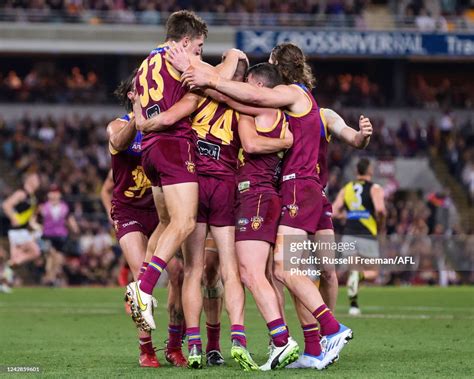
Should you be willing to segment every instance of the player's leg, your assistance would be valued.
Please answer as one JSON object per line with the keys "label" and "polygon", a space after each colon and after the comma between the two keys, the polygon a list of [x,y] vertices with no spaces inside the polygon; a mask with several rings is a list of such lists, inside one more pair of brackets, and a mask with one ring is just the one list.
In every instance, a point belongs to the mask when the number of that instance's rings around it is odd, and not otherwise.
{"label": "player's leg", "polygon": [[205,253],[205,263],[203,279],[203,306],[206,317],[207,345],[206,346],[206,361],[208,366],[224,365],[224,359],[221,353],[220,344],[220,330],[221,328],[220,321],[222,309],[222,300],[223,290],[222,283],[220,279],[219,268],[219,257],[217,249],[213,240],[209,234],[206,240]]}
{"label": "player's leg", "polygon": [[188,340],[188,347],[189,351],[188,360],[188,366],[192,368],[202,368],[202,344],[200,330],[200,319],[203,303],[201,290],[201,286],[204,268],[204,250],[207,231],[207,224],[198,222],[194,230],[185,241],[183,250],[184,260],[184,277],[182,291],[182,298],[186,327],[186,333]]}
{"label": "player's leg", "polygon": [[271,246],[269,242],[263,241],[244,240],[236,242],[236,250],[239,262],[239,268],[242,281],[252,294],[259,310],[266,322],[271,339],[271,352],[268,360],[260,369],[265,371],[284,367],[293,361],[297,359],[299,349],[297,343],[290,338],[287,326],[281,315],[280,310],[279,302],[276,294],[266,275],[266,268]]}
{"label": "player's leg", "polygon": [[153,187],[153,191],[155,204],[160,201],[165,201],[167,212],[169,216],[169,221],[158,240],[154,253],[140,281],[128,286],[132,298],[136,304],[140,315],[140,326],[146,330],[155,329],[155,324],[152,313],[152,292],[157,283],[162,272],[166,267],[167,263],[174,255],[184,241],[195,228],[195,223],[197,210],[198,190],[198,184],[194,182],[183,183],[163,186],[162,191],[162,195],[158,187]]}
{"label": "player's leg", "polygon": [[[129,266],[134,279],[134,280],[138,280],[143,262],[145,258],[145,252],[148,244],[148,240],[144,233],[136,223],[133,227],[132,225],[129,230],[118,230],[117,234],[117,238],[119,238],[119,243],[125,259]],[[148,331],[139,330],[138,332],[140,352],[139,364],[143,367],[160,367],[154,350],[151,333]]]}
{"label": "player's leg", "polygon": [[183,262],[181,252],[179,252],[169,262],[166,269],[169,277],[168,286],[168,311],[169,315],[168,336],[165,351],[165,357],[168,362],[177,367],[187,367],[187,361],[182,352],[182,333],[185,322],[184,321],[184,315],[182,305],[181,291],[184,277]]}
{"label": "player's leg", "polygon": [[[296,298],[310,311],[320,324],[322,335],[328,336],[329,346],[327,353],[322,359],[318,368],[323,368],[334,361],[338,356],[344,345],[352,336],[352,331],[337,321],[330,310],[324,302],[318,289],[308,276],[284,270],[283,244],[278,244],[275,250],[274,259],[274,273],[277,280],[281,281]],[[277,233],[284,236],[298,236],[307,237],[307,233],[303,230],[290,227],[281,224]],[[300,258],[303,252],[295,252],[293,256]]]}
{"label": "player's leg", "polygon": [[18,266],[32,261],[41,256],[41,252],[38,245],[34,239],[30,240],[25,242],[17,243],[10,243],[10,258],[8,264],[11,266]]}
{"label": "player's leg", "polygon": [[[335,266],[332,264],[327,264],[320,267],[321,271],[319,290],[325,303],[334,314],[335,311],[338,292],[338,279],[336,273]],[[315,240],[327,243],[331,243],[335,241],[333,229],[323,229],[317,231],[315,235]],[[335,251],[326,249],[317,253],[319,257],[327,257],[333,259],[335,258]]]}

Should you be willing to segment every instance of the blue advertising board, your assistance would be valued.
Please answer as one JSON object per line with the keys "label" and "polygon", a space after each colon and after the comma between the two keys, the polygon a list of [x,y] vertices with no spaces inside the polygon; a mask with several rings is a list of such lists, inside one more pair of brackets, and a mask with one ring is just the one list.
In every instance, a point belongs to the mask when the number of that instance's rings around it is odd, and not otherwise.
{"label": "blue advertising board", "polygon": [[429,33],[409,32],[395,32],[373,31],[369,32],[357,31],[335,31],[302,29],[300,30],[239,30],[236,34],[236,46],[247,53],[256,55],[269,53],[274,46],[283,42],[293,42],[300,46],[308,55],[333,56],[371,56],[402,57],[417,56],[474,57],[474,34]]}

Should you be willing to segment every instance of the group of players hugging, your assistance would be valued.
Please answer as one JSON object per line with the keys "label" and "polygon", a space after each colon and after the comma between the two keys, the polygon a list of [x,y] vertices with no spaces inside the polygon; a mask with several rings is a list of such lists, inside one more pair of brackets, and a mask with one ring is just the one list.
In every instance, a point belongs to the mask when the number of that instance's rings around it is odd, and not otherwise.
{"label": "group of players hugging", "polygon": [[[334,270],[323,270],[318,288],[308,276],[290,274],[284,267],[283,236],[333,235],[331,205],[324,193],[328,175],[326,157],[330,136],[334,136],[357,148],[365,148],[373,131],[369,120],[361,116],[358,131],[348,127],[339,115],[330,109],[320,109],[311,93],[314,79],[301,49],[294,44],[284,43],[274,47],[268,62],[250,67],[245,53],[235,49],[225,52],[221,63],[215,67],[201,61],[202,48],[207,34],[207,25],[191,11],[181,11],[171,14],[166,25],[166,41],[152,51],[130,78],[122,83],[118,91],[130,113],[111,122],[108,129],[112,166],[110,181],[113,188],[110,212],[120,244],[135,280],[127,286],[126,297],[132,318],[139,330],[140,366],[159,367],[150,334],[156,328],[153,311],[156,306],[153,290],[164,270],[168,273],[169,335],[165,352],[166,359],[175,366],[198,368],[225,363],[219,347],[221,301],[223,301],[230,321],[231,355],[244,370],[269,370],[285,368],[325,368],[336,360],[344,346],[352,337],[352,330],[336,320],[333,314],[337,295],[337,279]],[[267,324],[270,338],[268,361],[259,367],[247,349],[244,317],[245,299],[244,286],[252,293],[259,311]],[[301,354],[297,343],[290,335],[285,321],[283,287],[291,294],[304,334],[305,348]],[[201,343],[200,318],[203,306],[205,311],[208,342],[204,352]],[[182,352],[182,340],[187,337],[189,353],[186,359]]]}

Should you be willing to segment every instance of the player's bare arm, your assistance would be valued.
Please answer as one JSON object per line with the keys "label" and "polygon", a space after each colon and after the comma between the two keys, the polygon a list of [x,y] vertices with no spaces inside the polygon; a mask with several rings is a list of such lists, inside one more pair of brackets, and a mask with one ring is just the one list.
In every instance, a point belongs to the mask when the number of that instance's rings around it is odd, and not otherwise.
{"label": "player's bare arm", "polygon": [[119,119],[114,120],[109,123],[107,127],[107,131],[109,138],[109,143],[113,150],[120,152],[126,150],[135,137],[136,134],[135,119],[136,118],[132,117],[129,122]]}
{"label": "player's bare arm", "polygon": [[109,170],[108,174],[102,186],[101,191],[101,201],[103,205],[106,210],[109,220],[110,221],[112,222],[110,214],[111,213],[112,201],[112,195],[114,184],[113,179],[113,175],[112,170]]}
{"label": "player's bare arm", "polygon": [[257,133],[254,118],[246,115],[240,115],[238,130],[239,130],[239,135],[243,149],[250,154],[269,154],[288,149],[293,145],[293,137],[290,131],[287,129],[284,138],[272,138],[261,136]]}
{"label": "player's bare arm", "polygon": [[333,209],[332,217],[335,219],[341,219],[345,218],[344,205],[344,188],[342,188],[339,192],[335,200],[332,205]]}
{"label": "player's bare arm", "polygon": [[359,132],[347,125],[343,118],[338,113],[331,109],[323,108],[321,112],[326,121],[329,130],[331,134],[337,137],[347,144],[358,149],[365,149],[369,143],[373,130],[370,119],[361,115],[359,119]]}
{"label": "player's bare arm", "polygon": [[169,109],[149,119],[145,120],[142,125],[137,125],[137,129],[143,131],[144,133],[164,131],[182,119],[192,114],[197,108],[201,97],[194,93],[188,93],[180,100]]}
{"label": "player's bare arm", "polygon": [[294,113],[305,113],[310,105],[311,105],[305,94],[297,86],[291,85],[280,85],[273,88],[262,87],[257,90],[250,84],[232,81],[215,74],[210,74],[199,67],[191,66],[182,76],[182,80],[186,85],[194,87],[207,87],[215,89],[241,102],[250,104],[256,106],[270,108],[284,108]]}
{"label": "player's bare arm", "polygon": [[378,230],[380,234],[384,234],[385,230],[385,224],[387,212],[386,210],[384,196],[384,191],[382,187],[378,184],[374,184],[371,189],[370,193],[374,206],[377,224]]}
{"label": "player's bare arm", "polygon": [[27,196],[24,190],[17,190],[2,203],[2,208],[5,214],[9,219],[12,226],[16,226],[18,225],[17,221],[15,217],[15,206],[22,201],[26,199]]}

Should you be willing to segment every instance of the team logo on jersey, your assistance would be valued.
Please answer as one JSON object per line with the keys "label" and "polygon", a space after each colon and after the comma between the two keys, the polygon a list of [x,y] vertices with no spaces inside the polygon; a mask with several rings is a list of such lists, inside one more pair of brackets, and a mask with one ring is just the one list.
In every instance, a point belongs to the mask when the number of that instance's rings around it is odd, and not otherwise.
{"label": "team logo on jersey", "polygon": [[255,231],[259,230],[264,220],[261,216],[253,216],[251,220],[251,226],[254,231]]}
{"label": "team logo on jersey", "polygon": [[195,163],[190,161],[186,161],[186,163],[185,161],[186,167],[189,173],[194,173],[196,172]]}
{"label": "team logo on jersey", "polygon": [[299,207],[295,204],[289,204],[291,205],[287,205],[287,207],[290,217],[294,218],[298,215]]}

